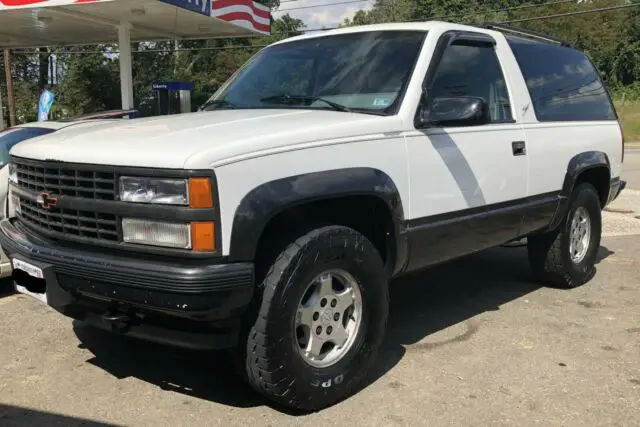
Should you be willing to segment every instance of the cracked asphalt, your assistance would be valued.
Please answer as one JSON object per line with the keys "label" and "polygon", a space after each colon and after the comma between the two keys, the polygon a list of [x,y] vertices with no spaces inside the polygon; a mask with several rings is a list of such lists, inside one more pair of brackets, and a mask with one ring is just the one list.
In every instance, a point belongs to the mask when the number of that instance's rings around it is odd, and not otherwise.
{"label": "cracked asphalt", "polygon": [[524,248],[497,248],[393,282],[389,336],[367,387],[351,398],[322,412],[301,416],[284,413],[269,406],[234,377],[224,356],[218,353],[194,353],[131,340],[88,329],[65,318],[30,297],[12,294],[7,286],[0,293],[0,426],[217,426],[250,425],[261,426],[331,425],[347,426],[449,426],[454,425],[477,426],[640,426],[640,218],[640,150],[628,151],[623,178],[629,181],[628,191],[605,213],[604,235],[595,278],[585,286],[569,291],[546,288],[532,281]]}

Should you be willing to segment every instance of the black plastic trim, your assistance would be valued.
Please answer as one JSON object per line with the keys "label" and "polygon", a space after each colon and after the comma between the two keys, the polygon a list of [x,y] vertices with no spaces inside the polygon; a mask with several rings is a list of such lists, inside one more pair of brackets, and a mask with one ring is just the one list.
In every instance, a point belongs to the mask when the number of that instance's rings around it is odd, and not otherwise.
{"label": "black plastic trim", "polygon": [[571,159],[567,167],[567,170],[560,195],[560,201],[552,221],[549,226],[549,229],[554,229],[561,224],[566,215],[569,208],[570,197],[577,181],[580,175],[589,169],[598,168],[606,168],[610,172],[610,162],[608,157],[605,153],[597,151],[591,151],[578,154]]}
{"label": "black plastic trim", "polygon": [[[158,247],[107,241],[72,236],[47,230],[33,225],[28,225],[33,231],[46,237],[88,245],[129,251],[135,253],[145,253],[192,258],[219,258],[222,253],[222,230],[220,224],[220,208],[217,178],[213,170],[201,169],[168,169],[126,166],[118,166],[62,162],[57,160],[36,160],[10,156],[10,162],[16,160],[23,164],[29,164],[41,166],[43,162],[49,162],[54,167],[68,168],[84,171],[108,172],[115,174],[116,184],[122,176],[133,176],[157,178],[207,178],[211,180],[213,209],[194,209],[184,206],[133,203],[116,200],[102,200],[58,195],[57,207],[113,214],[117,216],[117,224],[120,240],[122,240],[120,222],[122,217],[177,222],[206,221],[215,221],[216,252],[197,252],[189,250]],[[11,191],[34,202],[38,194],[19,187],[12,183]],[[116,185],[116,198],[119,192]]]}
{"label": "black plastic trim", "polygon": [[270,220],[280,213],[290,208],[306,203],[350,196],[373,195],[383,200],[390,210],[395,230],[395,263],[396,269],[403,265],[406,257],[406,242],[401,238],[404,215],[399,192],[393,180],[382,171],[371,168],[349,168],[304,174],[285,178],[263,184],[249,192],[242,200],[237,208],[233,223],[229,259],[231,261],[248,261],[254,259],[258,243],[262,233]]}
{"label": "black plastic trim", "polygon": [[[57,196],[57,202],[56,207],[63,209],[70,209],[112,214],[121,217],[150,219],[177,222],[182,222],[216,220],[217,215],[216,209],[193,209],[186,206],[162,205],[135,203],[68,196]],[[23,189],[12,183],[11,186],[13,193],[34,202],[37,200],[37,194]]]}
{"label": "black plastic trim", "polygon": [[480,28],[509,33],[511,33],[528,38],[532,40],[558,44],[565,47],[572,47],[570,43],[564,40],[542,33],[505,24],[490,22],[479,25]]}
{"label": "black plastic trim", "polygon": [[455,39],[455,31],[447,31],[441,35],[437,42],[432,55],[423,81],[421,99],[414,115],[414,127],[417,129],[422,129],[423,127],[420,122],[420,115],[428,99],[424,99],[424,95],[430,93],[431,89],[431,84],[435,77],[439,65],[446,49]]}
{"label": "black plastic trim", "polygon": [[497,43],[496,39],[492,36],[488,34],[470,31],[453,30],[454,32],[454,39],[452,43],[459,41],[467,42],[473,44],[473,43],[480,44],[485,44],[496,45]]}
{"label": "black plastic trim", "polygon": [[101,252],[91,252],[84,250],[73,250],[61,247],[36,235],[29,234],[26,230],[22,230],[10,220],[2,220],[0,224],[0,245],[9,256],[23,256],[34,261],[53,265],[57,273],[128,287],[152,291],[170,292],[182,294],[193,294],[253,287],[253,263],[219,264],[211,264],[205,261],[184,263],[178,262],[169,263],[165,260],[155,262],[122,256],[107,255]]}
{"label": "black plastic trim", "polygon": [[406,230],[410,252],[408,265],[405,272],[411,271],[443,262],[508,242],[532,231],[546,226],[550,222],[558,202],[558,191],[482,206],[406,221]]}
{"label": "black plastic trim", "polygon": [[609,195],[607,203],[608,204],[614,201],[626,187],[626,181],[622,180],[619,177],[611,178]]}

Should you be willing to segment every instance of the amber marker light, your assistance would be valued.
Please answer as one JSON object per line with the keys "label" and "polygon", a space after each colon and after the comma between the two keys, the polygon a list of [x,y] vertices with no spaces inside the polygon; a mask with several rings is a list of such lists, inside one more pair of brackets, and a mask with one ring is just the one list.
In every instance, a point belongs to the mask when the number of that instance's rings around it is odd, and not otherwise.
{"label": "amber marker light", "polygon": [[189,204],[190,208],[213,208],[213,199],[211,182],[209,178],[189,178]]}
{"label": "amber marker light", "polygon": [[214,222],[192,222],[191,225],[192,250],[196,252],[214,252],[216,249],[215,239],[216,240]]}

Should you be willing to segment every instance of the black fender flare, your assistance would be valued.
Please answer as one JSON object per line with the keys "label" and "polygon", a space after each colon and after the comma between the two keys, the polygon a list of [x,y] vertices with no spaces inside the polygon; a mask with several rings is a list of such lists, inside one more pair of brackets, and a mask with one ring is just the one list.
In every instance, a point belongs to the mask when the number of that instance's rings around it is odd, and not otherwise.
{"label": "black fender flare", "polygon": [[280,213],[288,209],[305,203],[342,197],[370,195],[380,198],[389,208],[394,225],[395,239],[395,264],[403,263],[406,258],[406,244],[402,231],[404,224],[404,212],[399,192],[394,182],[386,173],[374,168],[360,167],[322,171],[292,176],[265,183],[253,189],[243,197],[234,215],[230,241],[229,260],[233,262],[254,260],[260,238],[270,220]]}
{"label": "black fender flare", "polygon": [[569,208],[570,197],[581,174],[590,169],[597,168],[606,168],[610,172],[610,162],[606,153],[598,151],[590,151],[578,154],[573,157],[568,164],[562,189],[560,193],[558,207],[549,228],[554,229],[560,225]]}

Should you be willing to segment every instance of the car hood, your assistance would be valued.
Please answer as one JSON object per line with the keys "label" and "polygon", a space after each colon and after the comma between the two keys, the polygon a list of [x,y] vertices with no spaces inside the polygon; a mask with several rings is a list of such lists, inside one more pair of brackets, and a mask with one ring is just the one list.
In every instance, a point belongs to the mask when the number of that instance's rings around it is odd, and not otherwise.
{"label": "car hood", "polygon": [[391,117],[320,110],[254,109],[250,110],[223,110],[130,120],[97,123],[89,127],[72,127],[16,145],[10,152],[14,156],[42,160],[53,160],[65,162],[164,168],[208,168],[287,150],[325,144],[342,143],[376,134],[401,130],[401,121],[396,115]]}

